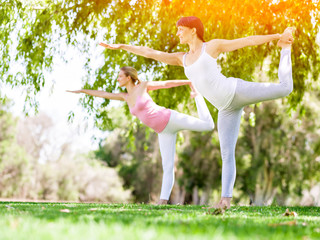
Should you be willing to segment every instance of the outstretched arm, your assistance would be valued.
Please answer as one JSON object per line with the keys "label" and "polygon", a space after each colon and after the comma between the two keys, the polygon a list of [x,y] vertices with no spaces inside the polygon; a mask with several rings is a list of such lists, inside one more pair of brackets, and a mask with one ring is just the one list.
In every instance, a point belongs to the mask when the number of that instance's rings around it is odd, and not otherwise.
{"label": "outstretched arm", "polygon": [[286,43],[290,44],[294,41],[293,40],[292,34],[285,30],[283,34],[261,35],[250,36],[248,37],[231,40],[217,39],[211,40],[208,44],[209,51],[210,51],[210,49],[212,54],[216,53],[217,54],[224,52],[228,52],[236,50],[244,47],[251,46],[259,45],[276,40],[280,40]]}
{"label": "outstretched arm", "polygon": [[147,58],[151,58],[158,61],[171,65],[176,65],[181,66],[183,65],[182,60],[184,53],[181,52],[177,53],[168,53],[152,49],[148,47],[141,46],[137,46],[122,44],[111,44],[99,43],[99,45],[104,47],[108,49],[116,50],[121,49]]}
{"label": "outstretched arm", "polygon": [[274,34],[272,35],[261,35],[251,36],[243,38],[231,40],[218,39],[212,40],[217,47],[217,49],[219,53],[226,52],[234,51],[235,50],[249,46],[251,46],[260,45],[271,41],[280,39],[281,34]]}
{"label": "outstretched arm", "polygon": [[67,92],[76,93],[84,93],[92,96],[104,98],[114,100],[118,100],[125,101],[124,97],[125,95],[125,93],[111,93],[103,91],[98,90],[94,90],[82,89],[81,90],[71,91],[68,90]]}
{"label": "outstretched arm", "polygon": [[167,80],[165,81],[156,81],[144,82],[148,91],[160,89],[176,87],[184,85],[189,85],[192,89],[192,84],[190,80]]}

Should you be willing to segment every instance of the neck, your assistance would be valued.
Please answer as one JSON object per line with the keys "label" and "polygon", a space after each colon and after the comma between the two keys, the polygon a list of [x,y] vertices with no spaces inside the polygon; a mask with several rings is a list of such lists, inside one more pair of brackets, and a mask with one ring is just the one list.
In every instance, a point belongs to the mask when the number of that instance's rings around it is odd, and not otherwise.
{"label": "neck", "polygon": [[190,51],[189,49],[190,54],[191,53],[193,53],[199,50],[201,50],[203,43],[199,38],[195,38],[193,39],[188,43]]}
{"label": "neck", "polygon": [[130,81],[125,87],[126,87],[128,93],[130,94],[132,92],[134,87],[135,87],[134,83]]}

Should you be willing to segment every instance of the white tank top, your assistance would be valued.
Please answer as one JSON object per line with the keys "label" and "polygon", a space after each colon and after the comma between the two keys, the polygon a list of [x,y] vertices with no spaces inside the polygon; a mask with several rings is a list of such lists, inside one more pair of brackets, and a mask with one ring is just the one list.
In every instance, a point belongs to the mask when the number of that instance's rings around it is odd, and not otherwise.
{"label": "white tank top", "polygon": [[199,92],[212,104],[219,110],[222,110],[228,107],[232,101],[234,96],[237,83],[237,79],[232,77],[228,78],[223,75],[220,71],[217,64],[217,60],[206,53],[205,48],[205,44],[203,42],[202,51],[199,57],[193,64],[186,67],[185,60],[187,53],[183,57],[183,62],[185,74]]}

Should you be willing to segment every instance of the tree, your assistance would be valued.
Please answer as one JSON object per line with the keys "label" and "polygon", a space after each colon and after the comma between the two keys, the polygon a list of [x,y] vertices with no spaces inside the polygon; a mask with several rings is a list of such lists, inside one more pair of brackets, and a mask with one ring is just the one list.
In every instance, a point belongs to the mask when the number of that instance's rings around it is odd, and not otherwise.
{"label": "tree", "polygon": [[10,47],[13,42],[11,38],[19,22],[23,21],[22,17],[23,13],[22,2],[14,0],[7,1],[1,0],[0,3],[0,48],[1,49],[0,54],[1,63],[0,68],[0,77],[2,82],[4,78],[7,82],[14,85],[13,77],[11,74],[7,75],[10,67],[10,63],[12,60],[12,52],[10,51]]}
{"label": "tree", "polygon": [[[220,1],[176,1],[160,0],[146,1],[142,0],[134,1],[116,1],[76,0],[66,1],[58,0],[49,2],[45,1],[24,2],[12,0],[8,3],[1,0],[1,12],[4,17],[2,21],[7,23],[18,13],[20,17],[10,24],[5,24],[3,33],[2,48],[7,45],[14,26],[23,26],[18,35],[18,44],[15,59],[23,63],[24,71],[8,77],[3,80],[13,85],[24,85],[28,87],[30,103],[32,94],[36,94],[45,83],[43,69],[51,70],[53,56],[62,55],[64,50],[60,49],[61,41],[65,41],[70,46],[78,46],[83,53],[87,53],[87,64],[88,76],[83,88],[102,89],[113,92],[116,88],[115,72],[120,66],[127,65],[135,66],[139,71],[151,74],[153,79],[185,78],[181,67],[167,66],[154,61],[122,52],[105,51],[105,63],[93,75],[90,66],[90,51],[88,41],[98,38],[103,34],[103,40],[109,42],[118,42],[149,46],[153,48],[171,52],[186,50],[185,46],[179,46],[175,34],[175,22],[180,16],[193,15],[198,15],[203,21],[207,30],[206,39],[217,38],[237,38],[255,34],[281,33],[289,24],[296,27],[296,39],[293,49],[293,56],[295,87],[294,93],[289,97],[290,103],[294,108],[300,102],[304,94],[311,86],[311,82],[306,80],[309,75],[313,81],[318,80],[320,66],[318,53],[320,48],[314,41],[320,28],[314,26],[319,20],[319,2],[310,0],[299,2],[293,0],[272,2],[256,0],[248,2]],[[266,57],[271,56],[272,60],[269,72],[271,82],[276,78],[276,71],[279,60],[279,52],[273,44],[266,44],[258,47],[247,48],[221,56],[220,62],[226,75],[238,77],[249,80],[256,66],[261,64]],[[176,107],[178,102],[185,102],[187,95],[184,91],[179,91],[172,89],[163,91],[162,95],[154,94],[161,105],[168,107]],[[92,97],[87,96],[82,101],[83,106],[90,112],[95,114],[99,125],[110,124],[107,120],[108,112],[105,108],[101,111],[95,112],[96,104]],[[8,59],[10,51],[6,50],[2,56],[3,61]],[[2,67],[2,73],[10,73],[9,67]],[[110,102],[106,99],[102,106],[107,106]],[[167,100],[170,95],[173,101]]]}
{"label": "tree", "polygon": [[111,116],[113,120],[113,129],[103,143],[101,143],[99,149],[95,153],[95,157],[105,162],[111,167],[115,168],[124,181],[124,185],[127,189],[131,189],[135,202],[144,202],[155,201],[158,197],[160,192],[162,173],[161,160],[158,141],[157,134],[143,125],[139,124],[139,120],[135,119],[130,116],[126,116],[121,108],[111,108]]}
{"label": "tree", "polygon": [[213,132],[205,133],[200,133],[202,134],[187,131],[183,132],[184,142],[179,150],[177,168],[180,173],[177,177],[177,181],[180,188],[183,188],[178,197],[180,203],[187,203],[192,201],[193,204],[206,204],[209,202],[211,195],[213,189],[219,189],[221,184],[221,161],[218,137],[217,131],[215,129]]}
{"label": "tree", "polygon": [[289,118],[285,107],[281,104],[281,100],[263,103],[260,106],[246,107],[242,126],[241,135],[238,141],[237,152],[237,167],[238,171],[237,176],[236,187],[241,188],[244,194],[248,194],[254,205],[271,204],[275,199],[278,204],[290,204],[287,198],[290,194],[292,200],[296,198],[293,196],[301,196],[303,189],[311,187],[318,181],[319,175],[320,165],[316,158],[320,155],[319,146],[320,142],[319,133],[319,125],[317,120],[319,117],[319,101],[314,93],[307,94],[302,106],[297,111],[304,111],[304,116],[302,117],[297,113],[292,112]]}
{"label": "tree", "polygon": [[[100,161],[87,155],[74,154],[70,149],[71,143],[60,143],[59,147],[55,145],[50,151],[47,149],[51,139],[53,125],[51,119],[45,115],[29,118],[25,121],[27,123],[22,131],[17,125],[18,119],[13,117],[8,110],[8,105],[0,105],[0,197],[9,198],[32,199],[57,200],[97,201],[110,202],[128,202],[132,199],[130,190],[123,190],[123,183],[115,169],[108,167]],[[48,155],[41,154],[45,150]],[[39,161],[42,155],[42,161]]]}
{"label": "tree", "polygon": [[30,161],[29,157],[22,147],[17,144],[16,139],[16,127],[17,119],[12,116],[12,114],[7,111],[9,104],[7,105],[0,105],[0,197],[20,197],[24,198],[29,194],[29,190],[28,186],[30,182],[32,173]]}
{"label": "tree", "polygon": [[[292,51],[294,91],[287,99],[292,109],[297,109],[301,116],[306,113],[302,101],[305,93],[319,87],[318,83],[320,64],[319,46],[315,41],[319,28],[320,10],[319,1],[309,0],[300,2],[291,0],[285,1],[254,0],[249,2],[231,1],[157,0],[118,1],[76,0],[64,1],[60,0],[24,2],[16,0],[5,1],[0,0],[1,32],[1,58],[6,64],[2,66],[0,84],[5,82],[13,86],[26,86],[28,94],[26,102],[36,106],[35,96],[45,84],[43,71],[51,69],[54,57],[63,56],[63,50],[60,46],[64,44],[70,47],[77,47],[87,58],[86,68],[88,72],[83,87],[93,89],[102,89],[110,92],[118,91],[115,76],[120,66],[131,65],[137,68],[143,77],[150,80],[160,80],[185,78],[182,67],[168,66],[155,61],[130,54],[126,52],[104,51],[105,61],[95,72],[90,65],[91,59],[94,55],[90,50],[90,44],[92,40],[102,39],[107,42],[125,43],[146,46],[169,52],[185,51],[187,46],[180,46],[175,35],[175,23],[181,16],[198,15],[205,24],[206,32],[205,39],[218,38],[232,39],[257,34],[281,33],[288,25],[296,27],[295,41]],[[248,80],[261,81],[256,73],[262,71],[268,73],[268,82],[277,81],[277,70],[279,62],[279,51],[273,43],[243,49],[230,53],[221,55],[219,59],[223,74]],[[95,115],[97,126],[102,129],[113,130],[115,121],[112,117],[112,110],[108,108],[109,100],[105,100],[102,104],[92,97],[86,96],[80,101],[84,108],[91,114]],[[188,92],[181,88],[154,91],[151,95],[159,105],[175,109],[182,103],[184,112],[190,112],[186,105],[189,100]],[[145,129],[136,121],[134,125],[128,125],[128,146],[137,145],[142,152],[146,145],[153,151],[149,142],[140,143],[132,134],[138,129]],[[23,69],[14,73],[12,63],[14,59]],[[133,153],[134,158],[138,157],[136,161],[140,161],[140,152]],[[126,115],[130,115],[126,104],[124,110]],[[217,111],[211,107],[211,111],[215,118]],[[268,60],[270,61],[266,70],[263,64]],[[143,139],[151,132],[146,131]],[[21,30],[14,32],[15,27],[20,28]],[[250,115],[255,116],[257,110]],[[6,94],[0,90],[0,95]],[[246,190],[251,189],[247,185]]]}

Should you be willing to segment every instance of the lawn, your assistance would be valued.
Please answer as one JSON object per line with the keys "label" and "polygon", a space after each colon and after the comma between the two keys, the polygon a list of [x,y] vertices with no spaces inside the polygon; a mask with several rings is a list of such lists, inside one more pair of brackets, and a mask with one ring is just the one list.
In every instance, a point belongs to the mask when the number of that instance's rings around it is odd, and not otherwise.
{"label": "lawn", "polygon": [[213,210],[208,211],[200,206],[182,206],[178,205],[159,206],[143,204],[105,204],[63,203],[37,203],[15,202],[0,202],[0,239],[46,239],[147,239],[261,239],[320,239],[320,207],[289,207],[290,211],[296,212],[299,216],[282,216],[287,207],[241,207],[235,206],[221,214],[216,215]]}

